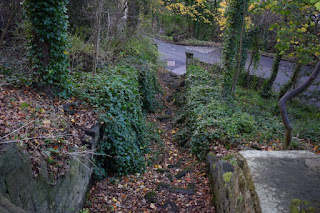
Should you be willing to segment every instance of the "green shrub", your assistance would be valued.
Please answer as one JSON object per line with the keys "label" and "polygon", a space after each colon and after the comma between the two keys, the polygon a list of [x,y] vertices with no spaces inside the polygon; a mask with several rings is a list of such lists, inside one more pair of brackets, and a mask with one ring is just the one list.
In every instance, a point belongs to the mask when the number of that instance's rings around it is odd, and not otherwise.
{"label": "green shrub", "polygon": [[[282,139],[284,131],[283,123],[281,122],[276,99],[264,99],[260,97],[257,91],[238,88],[235,99],[227,100],[221,96],[221,91],[220,76],[211,71],[209,72],[197,66],[190,66],[187,72],[186,81],[186,89],[184,93],[185,99],[184,107],[179,111],[177,120],[184,118],[185,124],[178,135],[190,134],[184,137],[190,137],[190,148],[201,160],[205,157],[211,145],[216,142],[226,143],[226,147],[230,147],[230,144],[238,142],[246,142],[255,141],[261,143],[268,143],[274,140]],[[314,141],[319,141],[320,137],[320,125],[319,127],[320,115],[319,110],[314,107],[304,105],[294,102],[289,107],[289,115],[294,127],[293,133],[301,139],[310,139]]]}
{"label": "green shrub", "polygon": [[[102,155],[96,158],[96,163],[102,172],[108,169],[123,174],[138,172],[142,172],[145,166],[144,154],[148,151],[148,146],[147,141],[144,136],[146,130],[145,121],[145,117],[142,111],[138,80],[139,76],[139,71],[131,66],[119,66],[119,67],[107,69],[95,75],[88,73],[77,73],[73,75],[74,83],[73,92],[76,96],[98,108],[100,112],[100,119],[104,126],[104,137],[97,152]],[[105,154],[113,157],[112,158],[106,157]],[[98,171],[96,171],[98,175],[103,175]]]}
{"label": "green shrub", "polygon": [[70,59],[71,71],[81,71],[92,72],[93,63],[93,59],[94,45],[87,42],[87,43],[82,40],[79,36],[75,35],[71,35],[69,36],[70,40],[70,45],[71,47],[69,53],[70,51]]}
{"label": "green shrub", "polygon": [[151,39],[143,37],[134,37],[125,45],[123,55],[126,58],[120,63],[131,64],[139,70],[139,78],[140,92],[142,95],[143,108],[149,112],[155,112],[157,108],[158,110],[159,104],[156,98],[156,93],[160,92],[160,87],[157,78],[158,60],[159,54],[157,49],[155,45]]}

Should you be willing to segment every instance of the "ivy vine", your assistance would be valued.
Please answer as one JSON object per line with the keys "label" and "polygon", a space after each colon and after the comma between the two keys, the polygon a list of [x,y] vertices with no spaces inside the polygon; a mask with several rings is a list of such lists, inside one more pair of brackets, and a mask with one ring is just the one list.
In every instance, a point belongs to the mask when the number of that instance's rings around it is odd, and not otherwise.
{"label": "ivy vine", "polygon": [[239,46],[241,30],[243,19],[243,12],[247,10],[247,1],[243,0],[231,0],[228,7],[226,11],[226,18],[227,16],[225,31],[224,36],[223,57],[223,67],[224,71],[223,86],[223,93],[228,96],[232,94],[231,93],[234,75],[236,64],[237,50],[239,50]]}
{"label": "ivy vine", "polygon": [[63,91],[69,83],[68,76],[69,71],[68,56],[68,40],[67,35],[68,23],[67,8],[68,0],[25,0],[23,4],[28,26],[28,53],[33,71],[33,79],[36,86],[43,89],[49,89],[49,93],[55,93]]}

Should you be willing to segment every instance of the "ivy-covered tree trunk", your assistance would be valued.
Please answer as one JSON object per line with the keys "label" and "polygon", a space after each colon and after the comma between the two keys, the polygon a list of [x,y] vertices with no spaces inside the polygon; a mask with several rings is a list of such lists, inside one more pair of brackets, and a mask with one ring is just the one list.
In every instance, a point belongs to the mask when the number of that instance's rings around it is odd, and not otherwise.
{"label": "ivy-covered tree trunk", "polygon": [[301,70],[302,64],[300,63],[299,62],[296,66],[296,67],[293,74],[290,79],[281,89],[279,93],[279,95],[278,99],[279,99],[286,94],[288,90],[294,86],[295,82],[297,82],[298,77]]}
{"label": "ivy-covered tree trunk", "polygon": [[233,83],[232,88],[232,94],[235,95],[235,91],[236,85],[237,84],[240,73],[240,72],[243,68],[244,65],[246,61],[247,55],[245,55],[245,60],[243,60],[243,52],[245,49],[245,54],[247,54],[247,49],[243,47],[244,34],[245,24],[245,16],[247,8],[247,4],[246,0],[243,0],[243,4],[242,21],[240,35],[239,47],[237,61],[237,70],[235,70],[234,75]]}
{"label": "ivy-covered tree trunk", "polygon": [[272,86],[276,78],[278,73],[281,60],[282,56],[279,52],[278,52],[273,62],[273,64],[271,72],[271,77],[264,83],[262,91],[261,96],[266,98],[270,97],[271,91]]}
{"label": "ivy-covered tree trunk", "polygon": [[237,53],[240,37],[242,27],[243,17],[243,13],[246,9],[242,7],[247,7],[245,0],[231,0],[227,9],[226,14],[227,18],[225,31],[224,36],[224,43],[222,59],[223,63],[223,92],[226,96],[230,96],[232,92],[232,88],[233,82],[236,66],[236,59]]}
{"label": "ivy-covered tree trunk", "polygon": [[33,78],[35,86],[47,93],[49,95],[54,95],[58,92],[61,92],[66,86],[68,78],[68,54],[67,50],[68,46],[67,32],[68,22],[66,12],[67,0],[24,0],[24,7],[29,27],[28,31],[29,47],[29,56],[33,71]]}

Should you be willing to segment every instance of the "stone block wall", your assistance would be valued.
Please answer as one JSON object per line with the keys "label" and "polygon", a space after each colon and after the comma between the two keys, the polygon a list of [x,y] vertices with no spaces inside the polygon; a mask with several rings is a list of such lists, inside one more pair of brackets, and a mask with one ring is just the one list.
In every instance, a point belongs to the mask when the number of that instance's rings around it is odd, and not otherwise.
{"label": "stone block wall", "polygon": [[[38,177],[34,178],[33,176],[32,165],[30,157],[27,153],[19,149],[16,144],[9,144],[4,152],[0,154],[0,195],[1,201],[9,200],[11,204],[28,212],[37,212],[42,213],[53,212],[57,213],[61,212],[65,213],[78,211],[82,207],[87,189],[93,169],[90,161],[93,157],[92,155],[84,157],[71,158],[69,171],[63,176],[58,178],[58,180],[53,185],[51,180],[48,176],[46,162],[42,162],[41,171]],[[99,134],[100,128],[98,125],[85,132],[92,137],[92,148],[94,149],[99,140]],[[3,204],[0,201],[0,210],[5,207],[9,203]]]}
{"label": "stone block wall", "polygon": [[213,199],[213,204],[215,205],[217,213],[237,213],[241,212],[252,213],[259,213],[261,212],[259,204],[252,180],[251,180],[249,171],[244,159],[240,157],[236,160],[235,159],[231,160],[232,164],[225,160],[221,160],[213,154],[209,153],[206,161],[208,170],[210,185],[212,191],[214,196]]}

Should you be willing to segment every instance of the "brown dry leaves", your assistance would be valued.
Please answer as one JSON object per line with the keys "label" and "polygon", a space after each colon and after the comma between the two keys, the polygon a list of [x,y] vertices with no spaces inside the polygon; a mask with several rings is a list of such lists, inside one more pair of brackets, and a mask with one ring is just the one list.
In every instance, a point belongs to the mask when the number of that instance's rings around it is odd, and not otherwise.
{"label": "brown dry leaves", "polygon": [[[156,118],[165,112],[156,113],[148,115],[148,121],[157,124],[158,129],[154,130],[161,135],[164,147],[156,143],[151,144],[151,153],[155,153],[160,150],[163,150],[160,159],[155,165],[148,167],[144,174],[139,174],[122,177],[109,177],[102,181],[98,182],[91,188],[86,208],[91,212],[174,212],[170,206],[163,205],[169,201],[173,202],[177,207],[176,212],[197,212],[201,213],[210,212],[214,212],[214,208],[211,202],[212,196],[206,174],[205,164],[196,160],[191,154],[179,148],[173,141],[173,136],[179,130],[169,121],[162,123]],[[195,184],[195,194],[191,195],[179,193],[174,193],[161,189],[157,191],[157,186],[159,182],[164,182],[174,187],[185,188],[190,184]],[[171,117],[174,116],[175,107],[172,102],[168,103],[164,99],[173,92],[161,81],[161,84],[165,94],[162,100],[166,110],[172,111]],[[180,168],[171,168],[170,171],[174,178],[171,182],[166,173],[160,173],[156,171],[160,168],[168,169],[168,165],[173,165],[180,159],[184,160]],[[151,191],[157,192],[157,202],[153,203],[149,203],[144,196]],[[193,169],[183,177],[179,179],[174,177],[179,172],[185,168]],[[150,158],[156,157],[151,154]]]}
{"label": "brown dry leaves", "polygon": [[53,174],[56,178],[64,174],[68,167],[68,159],[71,157],[66,154],[76,147],[82,147],[81,140],[84,136],[84,129],[89,128],[97,123],[97,114],[87,109],[81,105],[75,111],[74,115],[68,115],[63,112],[63,104],[73,101],[71,100],[62,101],[57,99],[53,100],[46,98],[30,88],[18,89],[6,87],[0,87],[0,148],[5,146],[9,143],[16,143],[30,154],[32,160],[34,172],[34,177],[38,176],[43,159],[46,159],[48,163],[48,172]]}

